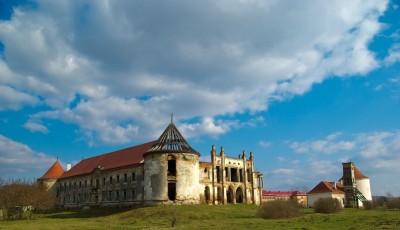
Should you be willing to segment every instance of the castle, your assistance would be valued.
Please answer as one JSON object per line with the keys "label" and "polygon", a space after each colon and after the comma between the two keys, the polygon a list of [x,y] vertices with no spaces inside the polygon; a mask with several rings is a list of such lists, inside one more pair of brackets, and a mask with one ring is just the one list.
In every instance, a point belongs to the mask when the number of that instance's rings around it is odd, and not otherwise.
{"label": "castle", "polygon": [[161,135],[158,140],[82,160],[71,168],[64,171],[58,159],[38,181],[56,194],[58,206],[65,208],[77,208],[87,206],[111,206],[120,207],[138,205],[169,204],[197,204],[201,203],[214,204],[242,203],[249,204],[261,204],[263,183],[261,173],[255,170],[253,153],[247,158],[244,151],[237,157],[226,156],[223,147],[218,154],[214,145],[211,150],[210,162],[200,162],[200,153],[193,149],[181,134],[171,119],[170,123]]}

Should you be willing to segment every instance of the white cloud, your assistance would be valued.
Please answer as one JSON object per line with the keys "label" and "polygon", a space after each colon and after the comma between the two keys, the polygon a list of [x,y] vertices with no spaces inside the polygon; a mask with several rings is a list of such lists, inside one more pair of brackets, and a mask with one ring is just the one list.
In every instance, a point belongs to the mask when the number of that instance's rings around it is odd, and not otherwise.
{"label": "white cloud", "polygon": [[29,120],[22,126],[32,132],[48,133],[48,128],[45,126],[37,122],[30,120]]}
{"label": "white cloud", "polygon": [[391,65],[395,63],[400,61],[400,44],[394,44],[389,50],[388,55],[385,57],[384,62],[387,65]]}
{"label": "white cloud", "polygon": [[25,105],[33,105],[37,103],[38,101],[36,98],[30,95],[23,92],[20,92],[10,87],[0,85],[0,110],[5,110],[9,109],[16,110],[24,106]]}
{"label": "white cloud", "polygon": [[56,159],[52,157],[40,152],[36,152],[26,145],[15,141],[11,139],[0,134],[0,174],[2,178],[16,178],[21,177],[21,175],[39,176],[53,164]]}
{"label": "white cloud", "polygon": [[334,133],[329,135],[323,139],[319,140],[315,140],[300,142],[297,141],[289,142],[289,147],[294,151],[297,153],[321,153],[330,154],[342,151],[349,151],[353,149],[355,145],[354,141],[338,140],[338,137],[342,134],[338,133]]}
{"label": "white cloud", "polygon": [[[169,113],[174,112],[179,120],[190,120],[198,117],[201,122],[189,122],[184,124],[188,131],[192,130],[202,134],[220,135],[231,130],[231,121],[221,121],[222,117],[245,113],[255,114],[266,109],[271,100],[282,100],[306,92],[316,83],[321,82],[329,76],[350,76],[356,74],[365,74],[378,66],[375,56],[368,48],[369,43],[382,27],[378,20],[388,5],[387,1],[338,1],[311,1],[307,3],[288,1],[241,1],[234,3],[230,1],[172,2],[145,2],[125,1],[110,2],[106,1],[48,1],[38,2],[35,8],[16,9],[10,21],[0,21],[0,40],[5,46],[4,59],[0,60],[0,84],[31,96],[30,100],[2,103],[3,107],[16,109],[26,104],[34,104],[33,98],[39,98],[51,109],[39,113],[44,126],[49,117],[78,125],[83,133],[93,142],[100,141],[104,143],[123,143],[139,137],[152,137],[155,130],[165,125]],[[68,107],[77,95],[82,99],[75,108]]]}
{"label": "white cloud", "polygon": [[264,148],[267,148],[271,146],[271,142],[265,141],[266,140],[261,140],[260,142],[259,140],[259,145]]}

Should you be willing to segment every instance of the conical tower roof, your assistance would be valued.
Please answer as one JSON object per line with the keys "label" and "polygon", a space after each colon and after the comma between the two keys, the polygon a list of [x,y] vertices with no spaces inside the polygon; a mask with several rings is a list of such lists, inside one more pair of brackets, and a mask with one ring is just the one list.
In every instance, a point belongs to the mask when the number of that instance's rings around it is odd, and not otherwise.
{"label": "conical tower roof", "polygon": [[62,175],[63,175],[65,171],[64,170],[59,160],[57,160],[48,170],[43,176],[38,179],[40,180],[53,179],[57,179]]}
{"label": "conical tower roof", "polygon": [[153,146],[145,153],[191,153],[195,154],[200,155],[198,152],[191,147],[179,131],[171,119],[171,122],[164,131]]}

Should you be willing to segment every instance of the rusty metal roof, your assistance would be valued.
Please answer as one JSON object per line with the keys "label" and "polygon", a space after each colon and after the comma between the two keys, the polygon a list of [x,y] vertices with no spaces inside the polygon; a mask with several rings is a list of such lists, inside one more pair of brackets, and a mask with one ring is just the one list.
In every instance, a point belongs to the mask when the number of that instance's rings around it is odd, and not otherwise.
{"label": "rusty metal roof", "polygon": [[198,152],[191,147],[179,131],[171,119],[171,122],[164,131],[156,142],[146,153],[191,153],[195,154],[200,155]]}

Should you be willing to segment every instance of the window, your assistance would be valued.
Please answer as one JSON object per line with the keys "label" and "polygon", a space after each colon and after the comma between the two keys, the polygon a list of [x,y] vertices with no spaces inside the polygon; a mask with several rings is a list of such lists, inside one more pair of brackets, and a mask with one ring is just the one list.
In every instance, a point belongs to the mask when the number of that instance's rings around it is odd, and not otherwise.
{"label": "window", "polygon": [[135,198],[135,189],[132,189],[131,193],[131,197],[133,201]]}
{"label": "window", "polygon": [[219,166],[216,167],[217,180],[218,184],[221,180],[220,166],[219,168]]}
{"label": "window", "polygon": [[174,201],[176,200],[176,183],[168,183],[168,196],[169,200]]}
{"label": "window", "polygon": [[119,181],[120,177],[118,174],[117,176],[116,179],[117,177],[116,182],[119,183],[120,179]]}
{"label": "window", "polygon": [[127,194],[126,190],[123,190],[123,200],[126,200],[127,196]]}
{"label": "window", "polygon": [[168,159],[168,176],[176,176],[176,160],[172,158]]}
{"label": "window", "polygon": [[107,178],[103,177],[103,185],[107,184],[106,183],[106,179]]}
{"label": "window", "polygon": [[132,181],[135,181],[136,179],[135,172],[132,172],[132,176],[130,177],[132,177]]}
{"label": "window", "polygon": [[112,184],[113,183],[112,180],[113,179],[111,175],[109,178],[109,183]]}
{"label": "window", "polygon": [[116,194],[116,199],[118,202],[119,198],[119,191],[117,189]]}
{"label": "window", "polygon": [[125,172],[124,177],[124,182],[127,182],[127,174]]}
{"label": "window", "polygon": [[112,191],[108,191],[108,200],[111,201],[112,199]]}
{"label": "window", "polygon": [[83,187],[82,186],[82,182],[80,180],[79,182],[79,188]]}

